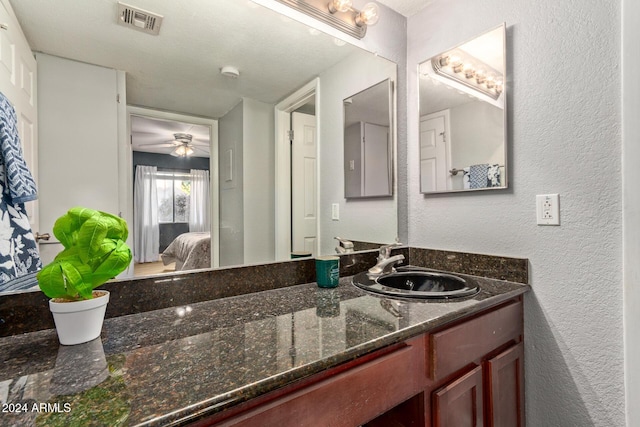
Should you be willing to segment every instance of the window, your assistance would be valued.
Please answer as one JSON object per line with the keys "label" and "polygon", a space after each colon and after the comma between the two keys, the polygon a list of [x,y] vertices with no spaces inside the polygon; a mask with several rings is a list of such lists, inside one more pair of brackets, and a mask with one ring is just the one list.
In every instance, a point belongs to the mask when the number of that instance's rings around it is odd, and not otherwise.
{"label": "window", "polygon": [[159,223],[187,223],[189,220],[189,203],[191,184],[190,174],[185,172],[173,171],[158,171],[157,179],[158,211],[158,219]]}

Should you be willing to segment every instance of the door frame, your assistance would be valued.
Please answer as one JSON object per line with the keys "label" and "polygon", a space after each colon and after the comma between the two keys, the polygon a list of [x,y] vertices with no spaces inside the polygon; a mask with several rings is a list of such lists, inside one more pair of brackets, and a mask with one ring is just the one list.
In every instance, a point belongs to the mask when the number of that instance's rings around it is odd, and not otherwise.
{"label": "door frame", "polygon": [[[211,223],[211,259],[213,268],[219,267],[219,213],[218,160],[218,121],[213,119],[134,106],[126,105],[126,137],[123,142],[125,145],[122,150],[123,162],[126,166],[123,171],[120,186],[125,185],[121,189],[123,212],[123,216],[129,223],[133,225],[133,160],[131,140],[131,116],[138,116],[210,126],[210,197],[211,203],[210,207]],[[129,239],[133,239],[131,232]]]}
{"label": "door frame", "polygon": [[[320,113],[318,108],[320,95],[320,78],[315,78],[277,104],[274,109],[275,115],[275,222],[275,254],[276,260],[283,260],[290,259],[291,253],[291,165],[290,143],[288,132],[291,128],[291,113],[307,102],[311,97],[315,96],[316,139],[318,148],[320,143]],[[320,246],[319,221],[316,232],[317,237],[315,254]],[[319,183],[320,159],[317,155],[318,166],[316,170],[316,182]],[[319,191],[317,191],[317,204],[319,207]]]}

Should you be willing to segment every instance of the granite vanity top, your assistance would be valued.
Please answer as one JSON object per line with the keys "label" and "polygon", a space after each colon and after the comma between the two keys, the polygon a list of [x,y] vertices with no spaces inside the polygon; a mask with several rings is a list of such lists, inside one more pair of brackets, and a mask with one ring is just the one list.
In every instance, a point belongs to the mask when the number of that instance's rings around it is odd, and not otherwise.
{"label": "granite vanity top", "polygon": [[373,295],[357,289],[346,276],[335,289],[321,289],[312,283],[106,319],[100,339],[77,346],[59,346],[55,330],[49,329],[0,339],[0,401],[4,402],[0,419],[0,426],[47,425],[159,426],[184,424],[206,414],[211,414],[383,347],[403,340],[525,293],[531,287],[519,283],[475,277],[483,290],[473,297],[447,302],[400,301]]}

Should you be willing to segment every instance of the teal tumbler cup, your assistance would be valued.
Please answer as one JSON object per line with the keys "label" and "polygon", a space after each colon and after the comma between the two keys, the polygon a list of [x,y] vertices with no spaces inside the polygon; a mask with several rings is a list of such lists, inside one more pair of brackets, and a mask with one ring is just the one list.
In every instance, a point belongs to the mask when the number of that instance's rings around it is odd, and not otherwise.
{"label": "teal tumbler cup", "polygon": [[316,258],[315,262],[316,268],[316,281],[318,286],[322,288],[333,288],[338,286],[339,280],[339,257],[335,256],[325,256]]}

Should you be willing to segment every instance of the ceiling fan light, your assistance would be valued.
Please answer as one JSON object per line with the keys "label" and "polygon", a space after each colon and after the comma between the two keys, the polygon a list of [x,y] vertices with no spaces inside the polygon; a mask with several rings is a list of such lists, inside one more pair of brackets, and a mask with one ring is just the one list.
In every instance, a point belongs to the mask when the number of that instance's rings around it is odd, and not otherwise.
{"label": "ceiling fan light", "polygon": [[193,154],[193,149],[185,145],[182,145],[178,147],[171,153],[175,156],[182,157],[184,157],[189,156]]}

